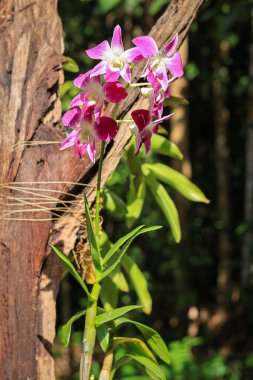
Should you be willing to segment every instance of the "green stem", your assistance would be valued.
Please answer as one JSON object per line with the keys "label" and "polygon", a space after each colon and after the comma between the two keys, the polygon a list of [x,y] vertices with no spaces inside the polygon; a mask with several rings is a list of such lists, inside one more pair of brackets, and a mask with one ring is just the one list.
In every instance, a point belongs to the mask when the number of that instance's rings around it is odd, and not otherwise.
{"label": "green stem", "polygon": [[92,360],[93,353],[95,344],[96,334],[95,320],[97,312],[97,302],[100,294],[101,286],[99,283],[95,283],[92,289],[91,296],[92,300],[88,301],[85,323],[83,342],[83,354],[81,359],[80,368],[80,380],[90,380],[90,375]]}
{"label": "green stem", "polygon": [[101,184],[102,166],[104,153],[105,147],[105,143],[106,142],[102,141],[101,146],[99,162],[98,171],[97,185],[96,196],[96,205],[95,224],[95,231],[97,242],[99,242],[99,234],[100,216],[100,202],[101,190],[100,188]]}

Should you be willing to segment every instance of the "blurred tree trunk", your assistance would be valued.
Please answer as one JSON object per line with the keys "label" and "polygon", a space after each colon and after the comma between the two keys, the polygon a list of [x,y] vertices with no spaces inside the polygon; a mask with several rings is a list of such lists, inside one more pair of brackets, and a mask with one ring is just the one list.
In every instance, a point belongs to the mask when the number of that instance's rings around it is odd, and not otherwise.
{"label": "blurred tree trunk", "polygon": [[223,41],[220,45],[219,55],[218,59],[215,63],[215,77],[213,83],[214,107],[215,134],[215,151],[217,182],[217,199],[218,237],[217,247],[218,259],[218,266],[217,283],[220,293],[223,294],[227,291],[230,281],[231,269],[231,255],[232,247],[230,231],[230,222],[231,208],[229,176],[230,168],[230,157],[228,137],[228,131],[229,113],[225,103],[225,92],[222,81],[224,75],[228,75],[221,63],[223,58],[229,53],[227,44]]}
{"label": "blurred tree trunk", "polygon": [[244,216],[247,230],[243,238],[242,251],[241,279],[243,285],[249,285],[250,276],[252,275],[253,259],[253,190],[253,9],[251,12],[251,31],[250,50],[249,71],[250,83],[248,93],[248,119],[246,135],[246,144],[245,151],[246,149],[245,160],[246,169],[245,178],[245,186],[244,209]]}
{"label": "blurred tree trunk", "polygon": [[[178,256],[179,264],[178,270],[175,274],[178,291],[179,297],[183,302],[180,309],[187,309],[191,301],[189,297],[185,296],[191,291],[191,285],[189,269],[189,241],[187,240],[188,236],[189,216],[190,202],[178,193],[175,193],[175,200],[179,214],[182,231],[182,240],[180,244],[180,251]],[[192,168],[190,159],[189,146],[188,114],[188,107],[184,105],[178,106],[172,111],[176,112],[170,122],[171,126],[171,140],[178,145],[184,156],[183,161],[175,160],[171,160],[171,166],[183,174],[190,179],[192,174]],[[186,77],[182,77],[171,85],[171,92],[174,97],[187,98],[188,85],[188,81]],[[184,67],[186,66],[188,59],[188,38],[186,38],[180,49],[181,54]]]}
{"label": "blurred tree trunk", "polygon": [[[55,334],[55,305],[62,268],[55,256],[48,247],[48,242],[57,243],[64,253],[68,254],[74,246],[78,229],[83,217],[83,187],[74,184],[87,182],[90,186],[85,189],[90,203],[95,198],[94,185],[96,181],[96,169],[85,156],[82,160],[77,160],[71,151],[60,152],[58,143],[63,139],[60,123],[60,106],[58,90],[61,79],[62,45],[62,30],[56,7],[57,0],[2,0],[0,4],[0,84],[1,104],[0,123],[2,130],[0,137],[1,218],[0,239],[1,255],[0,278],[0,379],[23,380],[51,380],[55,379],[52,346]],[[185,37],[194,18],[203,0],[173,0],[164,14],[153,28],[151,32],[161,47],[178,31],[180,35],[180,44]],[[120,130],[116,137],[115,142],[109,146],[105,156],[105,170],[102,181],[102,185],[116,168],[130,135]],[[132,92],[121,109],[122,117],[137,107],[136,96]],[[66,197],[80,201],[69,206],[64,204]]]}

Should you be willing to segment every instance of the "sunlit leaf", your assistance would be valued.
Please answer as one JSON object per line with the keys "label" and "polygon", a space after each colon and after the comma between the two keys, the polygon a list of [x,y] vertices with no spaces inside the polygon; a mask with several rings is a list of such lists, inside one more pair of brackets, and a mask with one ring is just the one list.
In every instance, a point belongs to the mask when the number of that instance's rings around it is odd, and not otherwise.
{"label": "sunlit leaf", "polygon": [[90,298],[91,296],[86,285],[79,274],[78,273],[75,268],[71,261],[61,252],[57,248],[52,245],[50,245],[51,247],[60,259],[64,264],[65,266],[73,276],[79,283],[84,290],[88,297]]}
{"label": "sunlit leaf", "polygon": [[109,276],[103,280],[102,286],[100,294],[100,298],[102,302],[104,309],[108,311],[113,309],[117,307],[119,290],[115,284],[113,282]]}
{"label": "sunlit leaf", "polygon": [[153,152],[163,155],[182,160],[183,156],[177,145],[172,142],[165,137],[157,134],[153,134],[152,139],[151,148]]}
{"label": "sunlit leaf", "polygon": [[61,338],[62,342],[66,348],[69,345],[70,337],[71,336],[72,324],[77,320],[84,316],[86,312],[85,310],[78,312],[69,319],[62,327],[61,334]]}
{"label": "sunlit leaf", "polygon": [[146,357],[138,355],[131,354],[127,354],[126,356],[131,358],[136,361],[143,366],[149,371],[150,375],[153,374],[157,377],[162,380],[166,380],[165,374],[164,373],[158,364],[155,363],[151,360]]}
{"label": "sunlit leaf", "polygon": [[99,341],[101,347],[104,353],[105,352],[108,350],[108,349],[110,341],[110,332],[108,326],[105,324],[103,324],[96,327],[96,329],[97,337]]}
{"label": "sunlit leaf", "polygon": [[65,71],[74,72],[74,73],[79,72],[79,67],[78,65],[71,57],[65,56],[65,61],[63,63],[63,68]]}
{"label": "sunlit leaf", "polygon": [[139,218],[144,204],[145,195],[146,191],[146,184],[144,180],[144,178],[138,179],[140,178],[133,175],[131,175],[130,178],[130,188],[128,197],[127,208],[126,223],[128,228],[131,228],[136,220]]}
{"label": "sunlit leaf", "polygon": [[188,199],[192,201],[197,202],[209,203],[209,200],[205,196],[201,190],[187,178],[182,174],[168,166],[160,163],[156,163],[154,164],[144,164],[146,168],[150,170],[156,178],[156,179],[165,183],[176,189],[178,191],[184,196]]}
{"label": "sunlit leaf", "polygon": [[91,253],[92,258],[96,271],[96,279],[99,279],[102,272],[101,258],[100,257],[99,248],[96,239],[92,221],[90,212],[86,196],[84,194],[85,211],[85,215],[87,223],[88,240],[89,242]]}
{"label": "sunlit leaf", "polygon": [[137,338],[121,337],[115,337],[114,336],[113,341],[114,348],[118,346],[119,344],[122,345],[126,348],[128,353],[144,356],[148,358],[154,362],[157,363],[156,359],[153,354],[147,346],[142,340]]}
{"label": "sunlit leaf", "polygon": [[158,356],[158,357],[166,363],[169,364],[171,360],[170,354],[166,345],[159,333],[153,329],[141,323],[125,318],[120,318],[116,320],[115,321],[115,326],[117,327],[125,323],[127,323],[134,324],[142,334],[150,347]]}
{"label": "sunlit leaf", "polygon": [[108,189],[105,189],[103,193],[104,205],[105,208],[112,214],[120,219],[124,219],[127,213],[127,207],[124,201],[116,194],[112,191]]}
{"label": "sunlit leaf", "polygon": [[140,303],[143,307],[143,309],[144,313],[149,314],[151,313],[152,307],[152,301],[151,296],[148,290],[148,284],[146,279],[144,275],[134,260],[130,257],[126,255],[125,255],[122,260],[122,265],[125,271],[130,279],[133,286],[137,294]]}
{"label": "sunlit leaf", "polygon": [[174,107],[178,106],[187,105],[189,104],[188,100],[183,98],[174,96],[170,96],[169,98],[165,99],[164,103],[164,107],[169,106],[174,106]]}
{"label": "sunlit leaf", "polygon": [[171,230],[173,236],[175,241],[178,242],[181,240],[181,229],[177,210],[175,205],[173,201],[166,190],[163,185],[158,182],[153,174],[143,164],[143,172],[145,176],[148,185],[157,203],[161,209],[165,216],[170,226]]}
{"label": "sunlit leaf", "polygon": [[95,320],[95,324],[98,325],[100,325],[106,323],[115,319],[119,317],[132,310],[143,308],[140,306],[134,305],[130,305],[122,307],[106,312],[96,316]]}

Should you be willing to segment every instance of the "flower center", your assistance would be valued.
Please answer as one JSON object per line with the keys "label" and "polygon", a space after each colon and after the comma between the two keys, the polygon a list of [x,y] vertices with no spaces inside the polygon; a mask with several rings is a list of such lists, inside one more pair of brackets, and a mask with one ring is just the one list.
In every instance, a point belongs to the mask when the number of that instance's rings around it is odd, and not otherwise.
{"label": "flower center", "polygon": [[118,49],[113,49],[115,50],[111,50],[107,56],[108,57],[106,57],[111,70],[114,71],[119,71],[123,69],[126,63],[126,59],[123,54],[123,52]]}
{"label": "flower center", "polygon": [[87,121],[82,121],[80,127],[81,127],[81,131],[79,137],[79,139],[82,144],[88,142],[89,142],[95,138],[95,133],[93,127],[93,125]]}

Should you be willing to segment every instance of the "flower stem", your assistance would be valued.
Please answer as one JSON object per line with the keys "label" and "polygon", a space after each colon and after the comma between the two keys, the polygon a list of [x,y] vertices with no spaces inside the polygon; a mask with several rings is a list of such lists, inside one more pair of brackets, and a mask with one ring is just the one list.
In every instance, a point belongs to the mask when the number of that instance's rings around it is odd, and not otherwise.
{"label": "flower stem", "polygon": [[93,352],[95,344],[96,334],[95,320],[97,312],[97,302],[100,294],[101,286],[99,283],[95,283],[92,289],[91,296],[91,300],[88,301],[88,304],[86,314],[84,333],[83,340],[83,354],[81,358],[80,369],[80,380],[90,380],[90,375],[92,360]]}
{"label": "flower stem", "polygon": [[99,240],[99,234],[100,214],[100,202],[101,190],[100,188],[101,184],[102,166],[104,153],[105,147],[105,143],[106,142],[102,141],[101,146],[99,162],[98,171],[97,185],[96,196],[96,204],[95,223],[95,231],[97,242],[98,244]]}
{"label": "flower stem", "polygon": [[141,87],[146,86],[151,87],[151,84],[146,82],[142,82],[144,83],[134,83],[130,84],[130,87]]}

